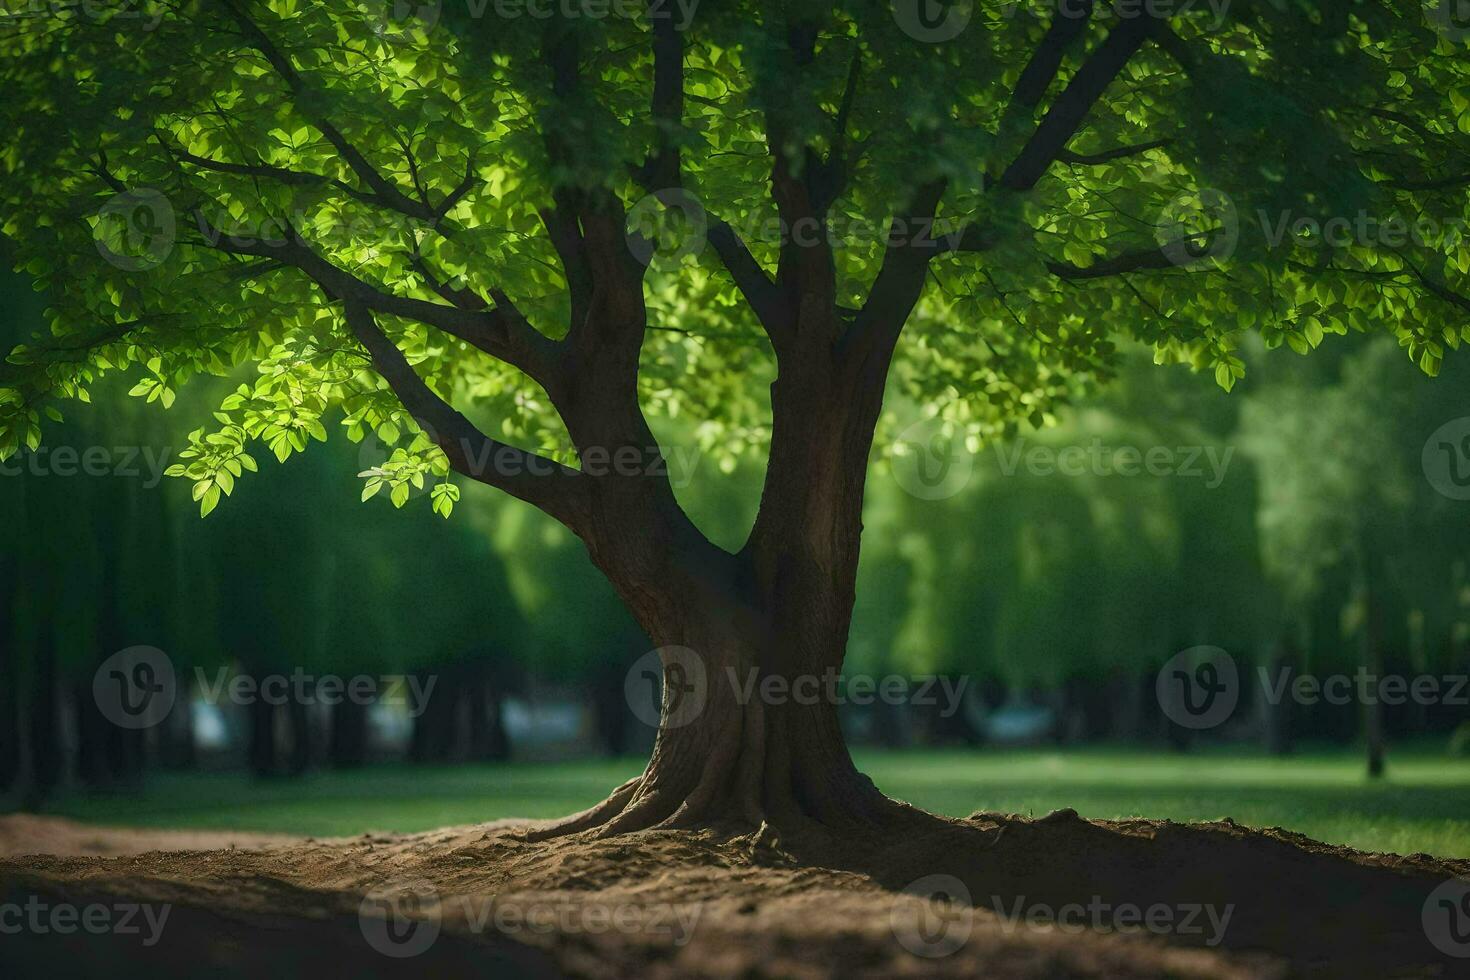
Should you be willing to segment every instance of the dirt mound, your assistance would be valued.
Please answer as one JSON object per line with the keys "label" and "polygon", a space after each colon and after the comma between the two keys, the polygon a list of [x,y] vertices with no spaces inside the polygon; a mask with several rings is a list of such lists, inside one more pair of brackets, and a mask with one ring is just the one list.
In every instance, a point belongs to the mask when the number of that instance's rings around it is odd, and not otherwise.
{"label": "dirt mound", "polygon": [[[532,844],[527,824],[501,823],[420,834],[317,841],[252,840],[258,848],[141,852],[140,844],[170,844],[169,833],[93,830],[89,848],[126,857],[29,856],[0,859],[4,902],[49,907],[148,903],[158,929],[61,933],[43,927],[4,937],[0,958],[38,971],[71,963],[90,975],[196,976],[207,970],[229,976],[305,976],[327,971],[368,976],[571,976],[886,976],[1087,977],[1470,976],[1470,960],[1446,955],[1459,932],[1436,933],[1425,908],[1438,912],[1430,894],[1457,875],[1470,875],[1470,862],[1356,853],[1277,831],[1253,831],[1228,823],[1185,826],[1153,821],[1087,822],[1067,812],[1034,821],[981,813],[967,821],[933,820],[896,840],[793,840],[703,832],[657,831],[600,839],[583,835]],[[71,840],[78,829],[51,830],[30,817],[32,830]]]}
{"label": "dirt mound", "polygon": [[198,851],[240,848],[255,849],[298,842],[300,838],[286,835],[231,831],[159,830],[129,829],[95,826],[55,817],[43,817],[26,814],[0,815],[0,858],[37,854],[60,856],[122,856],[162,850],[183,850]]}

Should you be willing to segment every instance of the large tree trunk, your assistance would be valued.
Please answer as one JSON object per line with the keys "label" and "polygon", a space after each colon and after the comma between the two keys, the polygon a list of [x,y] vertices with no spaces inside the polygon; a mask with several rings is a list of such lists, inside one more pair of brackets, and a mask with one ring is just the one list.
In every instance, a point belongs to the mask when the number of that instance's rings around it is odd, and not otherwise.
{"label": "large tree trunk", "polygon": [[[648,767],[604,802],[543,834],[598,828],[613,833],[657,826],[739,823],[758,829],[878,827],[917,812],[886,799],[854,766],[846,749],[830,682],[842,669],[853,608],[868,461],[894,347],[924,285],[932,243],[914,243],[906,216],[895,216],[894,235],[867,301],[856,314],[841,304],[831,242],[783,242],[774,280],[752,262],[736,261],[742,283],[775,350],[778,374],[771,390],[771,445],[759,512],[746,544],[734,555],[712,544],[683,512],[666,477],[613,472],[570,480],[557,475],[535,488],[516,486],[573,529],[661,654],[665,675],[663,717]],[[540,376],[585,464],[593,451],[604,459],[650,459],[668,472],[639,404],[639,358],[647,323],[643,264],[629,253],[622,208],[604,194],[562,194],[547,225],[570,277],[573,319],[559,361]],[[824,221],[832,198],[781,151],[773,159],[772,188],[778,211],[787,224]],[[944,185],[935,181],[914,194],[913,214],[933,217]],[[725,256],[731,252],[725,232],[712,228],[711,239]],[[772,121],[772,145],[785,146],[784,121]],[[558,84],[573,85],[573,73],[562,72]],[[775,696],[795,688],[803,696]]]}
{"label": "large tree trunk", "polygon": [[[838,361],[826,347],[790,351],[772,392],[773,438],[760,511],[746,546],[734,556],[705,542],[668,494],[644,486],[610,487],[603,498],[608,514],[594,516],[588,549],[660,652],[664,673],[662,721],[647,769],[602,803],[543,834],[599,828],[608,834],[654,827],[737,823],[780,830],[878,828],[917,812],[884,797],[853,765],[839,724],[836,680],[842,669],[853,608],[867,462],[882,397],[882,380],[896,331],[885,346],[860,346]],[[637,426],[642,420],[580,419],[573,413],[578,444],[606,445],[600,425]]]}
{"label": "large tree trunk", "polygon": [[856,770],[848,754],[826,679],[840,671],[842,648],[833,648],[817,673],[776,669],[760,659],[769,646],[739,628],[734,617],[712,617],[700,634],[692,634],[687,621],[667,630],[648,624],[661,648],[664,671],[662,722],[646,772],[620,787],[608,800],[551,831],[555,833],[599,827],[609,834],[658,826],[691,826],[734,822],[794,829],[814,823],[831,828],[883,824],[899,810]]}

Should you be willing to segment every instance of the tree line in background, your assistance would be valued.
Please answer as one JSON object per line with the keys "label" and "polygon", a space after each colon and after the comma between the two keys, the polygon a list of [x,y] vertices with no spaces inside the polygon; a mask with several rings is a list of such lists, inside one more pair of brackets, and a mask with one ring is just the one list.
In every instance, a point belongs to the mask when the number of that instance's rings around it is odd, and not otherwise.
{"label": "tree line in background", "polygon": [[[1447,733],[1466,718],[1455,705],[1303,705],[1262,700],[1253,672],[1465,673],[1470,667],[1470,503],[1444,494],[1421,471],[1427,436],[1465,414],[1468,371],[1454,363],[1436,385],[1417,374],[1390,342],[1352,339],[1309,360],[1257,352],[1250,386],[1227,396],[1187,374],[1132,362],[1109,388],[1049,428],[940,462],[965,467],[952,493],[905,480],[903,468],[935,463],[899,455],[873,484],[866,516],[873,540],[864,556],[848,673],[969,675],[965,710],[954,714],[878,705],[862,717],[873,738],[887,742],[977,740],[989,715],[1038,706],[1051,713],[1050,738],[1168,739],[1185,748],[1192,736],[1161,714],[1153,689],[1158,666],[1181,648],[1222,646],[1242,664],[1248,703],[1226,734],[1248,730],[1282,753],[1298,738],[1364,739],[1371,773],[1381,771],[1387,733]],[[649,644],[572,537],[548,518],[511,500],[470,493],[449,522],[418,500],[390,518],[386,498],[360,503],[340,477],[354,455],[363,472],[384,464],[386,451],[331,440],[248,482],[205,521],[175,483],[153,484],[164,452],[189,443],[175,419],[117,388],[65,422],[51,447],[102,448],[108,475],[63,475],[13,460],[0,480],[0,512],[6,516],[0,571],[0,786],[14,801],[35,804],[65,782],[110,789],[136,784],[149,764],[195,765],[192,712],[176,709],[157,730],[128,732],[102,717],[91,688],[98,665],[116,651],[142,643],[167,651],[189,695],[198,668],[206,675],[408,675],[433,684],[406,750],[415,763],[506,758],[505,701],[534,681],[580,690],[607,752],[638,751],[650,735],[625,704],[624,673]],[[368,707],[345,698],[322,724],[302,704],[255,701],[245,714],[244,762],[258,775],[296,774],[319,762],[351,767],[368,760]],[[692,482],[680,491],[713,537],[737,543],[754,510],[761,474],[743,465],[734,480],[700,481],[696,453]],[[1157,453],[1165,475],[1130,474],[1115,455],[1121,447]],[[13,285],[6,292],[15,325],[38,319],[41,303]],[[956,452],[920,422],[911,454]],[[1064,474],[1055,464],[1068,449],[1084,464]],[[212,405],[221,391],[184,395]],[[455,590],[476,582],[473,602]]]}
{"label": "tree line in background", "polygon": [[[1363,740],[1371,775],[1382,772],[1386,734],[1461,733],[1470,715],[1453,681],[1470,671],[1470,508],[1460,487],[1426,471],[1425,457],[1445,451],[1436,432],[1470,442],[1470,373],[1453,365],[1439,387],[1407,368],[1392,341],[1354,339],[1310,359],[1254,351],[1251,385],[1230,395],[1202,386],[1184,370],[1160,371],[1133,360],[1112,387],[1051,429],[983,450],[986,471],[963,492],[938,502],[891,494],[875,507],[869,527],[882,526],[866,558],[866,585],[888,599],[867,604],[868,619],[854,629],[854,655],[869,668],[964,673],[988,679],[988,707],[1029,690],[1056,708],[1060,734],[1083,738],[1155,736],[1185,748],[1195,735],[1160,715],[1154,680],[1170,655],[1197,646],[1223,647],[1239,664],[1241,705],[1226,732],[1259,735],[1273,752],[1289,752],[1295,739]],[[1368,676],[1372,696],[1341,705],[1311,692],[1290,696],[1299,679]],[[1381,698],[1373,681],[1392,675],[1443,681],[1439,699]],[[1128,475],[1151,450],[1160,476]],[[1139,450],[1128,468],[1115,455],[1123,447]],[[1059,463],[1071,448],[1073,476],[1061,473]],[[1470,465],[1470,446],[1449,445]]]}

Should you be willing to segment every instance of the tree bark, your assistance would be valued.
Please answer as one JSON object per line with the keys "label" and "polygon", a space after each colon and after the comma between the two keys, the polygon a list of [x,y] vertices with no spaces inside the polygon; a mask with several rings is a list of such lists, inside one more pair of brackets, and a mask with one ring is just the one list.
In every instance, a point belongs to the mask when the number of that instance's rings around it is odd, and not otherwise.
{"label": "tree bark", "polygon": [[[711,545],[696,531],[670,495],[632,488],[637,498],[618,499],[615,489],[600,496],[609,506],[608,520],[583,536],[593,557],[660,652],[664,673],[662,721],[647,769],[597,806],[537,835],[542,836],[593,829],[610,834],[650,828],[734,823],[779,831],[878,829],[918,812],[885,797],[853,766],[838,720],[839,685],[855,595],[864,484],[892,343],[863,344],[840,356],[824,340],[838,333],[837,325],[817,322],[806,329],[807,345],[787,350],[772,393],[773,441],[760,510],[746,546],[734,556]],[[568,422],[580,445],[583,441],[575,413]],[[622,421],[641,431],[641,419]]]}
{"label": "tree bark", "polygon": [[537,836],[596,829],[609,834],[652,828],[742,824],[757,828],[766,823],[779,829],[881,827],[906,809],[883,796],[852,764],[838,721],[837,706],[822,681],[840,671],[841,649],[830,650],[824,673],[802,674],[763,663],[766,645],[724,620],[715,619],[702,634],[692,635],[685,622],[675,631],[647,624],[661,648],[664,671],[662,722],[646,772],[618,788],[606,801]]}

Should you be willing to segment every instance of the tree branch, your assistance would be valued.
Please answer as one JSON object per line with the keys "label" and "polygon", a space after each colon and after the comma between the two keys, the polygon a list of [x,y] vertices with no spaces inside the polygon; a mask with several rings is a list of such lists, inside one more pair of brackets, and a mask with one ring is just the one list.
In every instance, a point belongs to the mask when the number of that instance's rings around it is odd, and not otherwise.
{"label": "tree branch", "polygon": [[1019,77],[1010,102],[1010,107],[1032,109],[1038,105],[1058,73],[1067,50],[1083,33],[1093,12],[1094,0],[1082,0],[1077,11],[1069,10],[1065,3],[1059,4],[1043,38]]}
{"label": "tree branch", "polygon": [[653,189],[677,188],[682,184],[682,166],[678,132],[683,123],[684,99],[684,42],[682,33],[677,28],[670,9],[656,12],[650,9],[653,37],[654,77],[651,105],[652,120],[656,128],[656,145],[642,169],[640,184]]}
{"label": "tree branch", "polygon": [[591,483],[575,470],[540,455],[522,450],[486,436],[446,401],[433,392],[412,367],[400,349],[383,333],[369,309],[357,300],[347,299],[343,304],[349,329],[368,352],[376,369],[421,428],[445,454],[454,470],[479,482],[500,489],[544,511],[578,534],[591,511]]}
{"label": "tree branch", "polygon": [[929,260],[944,251],[944,245],[928,234],[946,186],[945,180],[937,180],[919,188],[906,213],[894,216],[882,264],[866,301],[842,338],[838,353],[845,356],[860,356],[872,352],[878,352],[886,373],[886,364],[901,331],[922,293]]}
{"label": "tree branch", "polygon": [[764,330],[774,339],[779,335],[785,340],[794,326],[780,289],[755,259],[742,239],[730,225],[721,221],[711,221],[707,231],[707,238],[740,292],[755,313]]}
{"label": "tree branch", "polygon": [[1045,265],[1053,275],[1068,281],[1082,281],[1120,275],[1135,271],[1180,268],[1167,249],[1159,248],[1125,253],[1107,257],[1099,257],[1088,266],[1080,267],[1070,263],[1048,260]]}
{"label": "tree branch", "polygon": [[202,211],[192,212],[203,238],[202,245],[230,254],[274,259],[299,269],[338,298],[359,304],[371,310],[422,322],[469,343],[476,348],[519,369],[545,387],[556,382],[558,362],[555,342],[536,331],[513,308],[471,309],[445,305],[390,293],[333,264],[302,242],[288,226],[282,238],[238,238],[227,235],[212,225]]}
{"label": "tree branch", "polygon": [[1411,191],[1428,191],[1454,189],[1465,186],[1470,184],[1470,172],[1441,178],[1416,180],[1408,179],[1398,179],[1385,181],[1385,185],[1392,188]]}
{"label": "tree branch", "polygon": [[1149,36],[1153,28],[1149,16],[1133,16],[1125,19],[1111,30],[1103,42],[1081,66],[1049,110],[1027,143],[1001,176],[999,185],[1016,192],[1032,188],[1075,135],[1089,111]]}
{"label": "tree branch", "polygon": [[294,67],[289,59],[269,37],[238,5],[236,0],[215,0],[226,9],[253,48],[257,49],[287,85],[298,111],[320,131],[347,165],[370,189],[379,202],[403,214],[432,223],[437,222],[441,216],[438,210],[405,194],[392,182],[385,178],[325,115],[311,107],[311,100],[300,97],[309,90],[306,81]]}
{"label": "tree branch", "polygon": [[1082,154],[1063,149],[1057,154],[1057,161],[1075,165],[1098,165],[1119,159],[1137,155],[1166,146],[1171,141],[1164,139],[1159,139],[1140,143],[1121,146],[1091,154]]}

